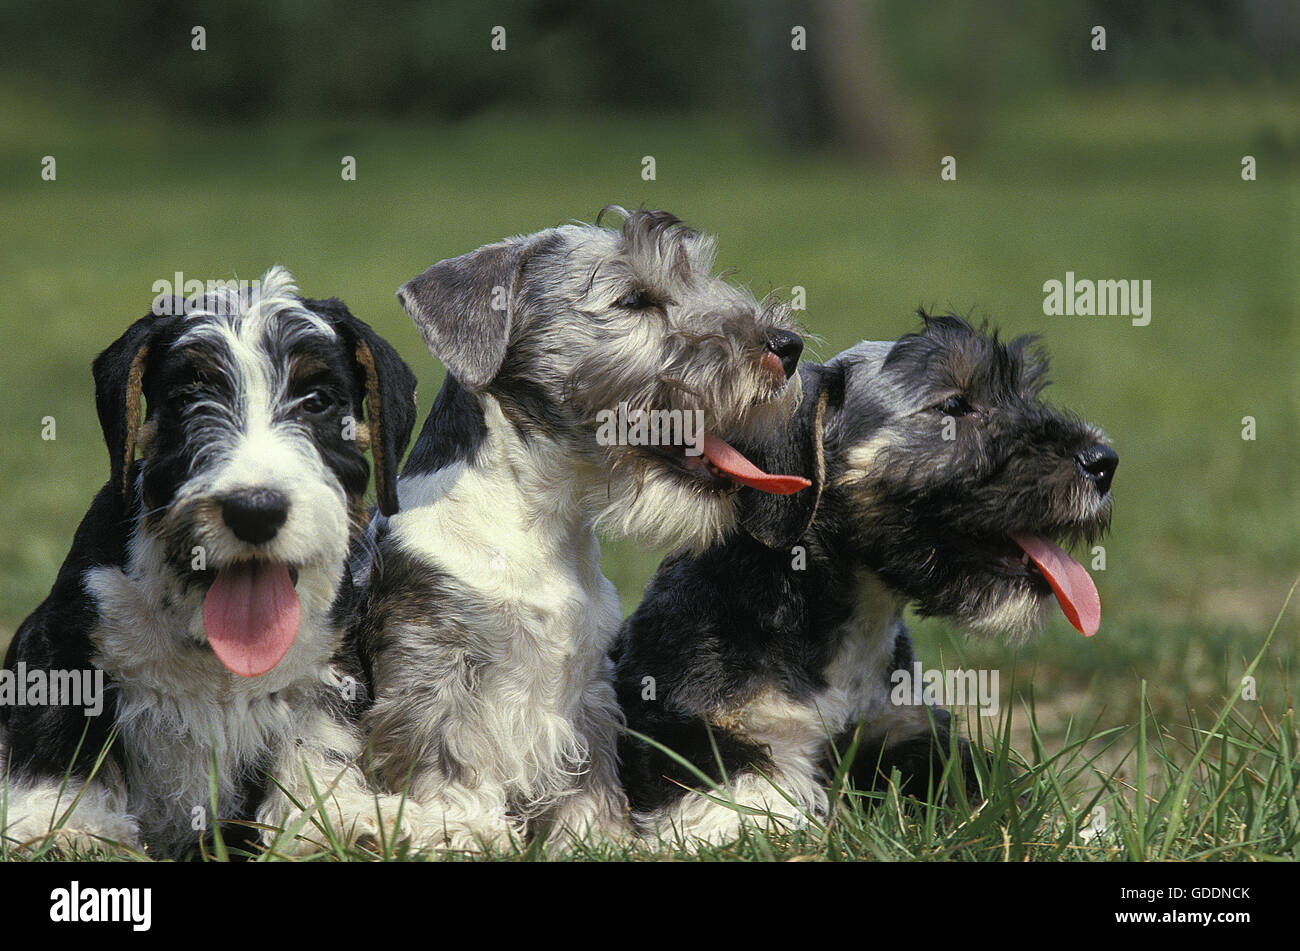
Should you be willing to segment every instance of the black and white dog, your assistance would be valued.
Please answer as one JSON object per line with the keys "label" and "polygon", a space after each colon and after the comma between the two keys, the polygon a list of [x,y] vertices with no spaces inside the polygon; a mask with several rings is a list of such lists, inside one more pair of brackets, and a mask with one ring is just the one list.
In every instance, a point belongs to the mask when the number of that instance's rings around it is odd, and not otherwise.
{"label": "black and white dog", "polygon": [[[626,735],[621,745],[622,772],[635,818],[646,833],[716,842],[734,837],[745,815],[761,825],[771,816],[792,825],[828,810],[824,779],[832,742],[844,750],[856,729],[861,743],[851,775],[859,788],[871,789],[897,766],[907,792],[925,793],[950,737],[948,712],[896,692],[895,671],[913,672],[912,644],[900,617],[910,603],[923,614],[950,618],[973,631],[1018,637],[1042,626],[1054,594],[1072,624],[1094,634],[1101,616],[1097,592],[1086,571],[1057,545],[1094,538],[1108,528],[1116,455],[1095,429],[1040,402],[1046,358],[1023,337],[1007,345],[953,317],[926,317],[924,329],[894,342],[862,343],[823,365],[803,366],[803,401],[790,430],[754,456],[759,465],[809,476],[814,488],[788,497],[749,494],[743,530],[699,555],[676,554],[661,565],[638,609],[625,623],[615,650],[617,691],[631,729],[678,753],[706,775],[729,785],[708,797],[692,791],[699,777],[650,744]],[[973,782],[969,750],[962,741],[968,788]],[[712,800],[729,796],[742,810]]]}
{"label": "black and white dog", "polygon": [[[620,834],[627,829],[627,809],[614,761],[620,717],[607,656],[621,619],[617,594],[600,570],[597,528],[662,544],[701,546],[722,536],[735,520],[735,495],[740,484],[787,492],[807,483],[762,473],[729,444],[787,421],[798,398],[797,361],[802,345],[785,306],[763,304],[713,272],[714,242],[665,212],[619,210],[623,226],[568,225],[510,239],[434,265],[402,287],[398,296],[449,375],[400,478],[401,513],[374,523],[375,542],[361,644],[373,664],[376,702],[364,717],[378,780],[392,792],[406,790],[424,806],[431,844],[468,849],[525,835],[534,820],[556,832]],[[611,424],[619,416],[668,423],[651,442]]]}
{"label": "black and white dog", "polygon": [[[397,466],[414,425],[414,377],[396,352],[337,300],[303,300],[286,270],[274,268],[250,290],[220,288],[200,299],[174,301],[137,321],[94,361],[96,403],[111,461],[111,476],[83,520],[49,597],[20,627],[7,653],[8,672],[102,671],[106,697],[98,717],[69,706],[1,706],[8,839],[27,845],[45,840],[50,832],[79,848],[110,839],[165,857],[183,857],[218,820],[311,828],[292,801],[316,813],[315,784],[330,822],[345,836],[391,831],[397,803],[375,801],[357,766],[362,748],[354,720],[368,695],[355,651],[344,639],[357,599],[345,559],[366,528],[367,445],[373,457],[379,509],[395,513]],[[239,826],[223,831],[243,843],[253,841]],[[211,813],[210,775],[216,775],[216,816]]]}

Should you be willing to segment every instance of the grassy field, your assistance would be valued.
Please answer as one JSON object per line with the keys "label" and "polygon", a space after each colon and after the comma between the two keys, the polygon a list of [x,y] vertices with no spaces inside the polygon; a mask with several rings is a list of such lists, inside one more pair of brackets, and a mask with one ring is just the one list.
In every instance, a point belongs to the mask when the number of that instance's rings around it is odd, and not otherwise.
{"label": "grassy field", "polygon": [[[149,306],[153,282],[179,271],[190,277],[257,277],[274,262],[289,266],[308,295],[339,295],[398,346],[420,375],[420,407],[429,407],[442,375],[393,297],[394,288],[432,262],[497,238],[595,214],[607,202],[667,208],[720,237],[720,261],[757,292],[807,288],[808,360],[828,357],[861,338],[892,338],[913,328],[918,304],[989,318],[1008,334],[1038,331],[1055,357],[1051,397],[1104,428],[1121,455],[1105,572],[1094,572],[1103,602],[1101,633],[1086,642],[1060,618],[1027,647],[968,641],[938,622],[919,623],[918,649],[926,664],[998,668],[1011,720],[1004,756],[1053,764],[1030,774],[1044,816],[1010,820],[1015,802],[981,811],[977,848],[970,823],[889,807],[825,832],[747,844],[737,854],[752,857],[799,854],[887,857],[1001,854],[1007,822],[1026,843],[1049,839],[1033,856],[1149,856],[1152,841],[1197,855],[1295,854],[1296,838],[1268,833],[1297,820],[1294,721],[1289,706],[1300,685],[1300,624],[1294,602],[1259,654],[1300,568],[1300,429],[1299,143],[1294,134],[1295,97],[1237,91],[1185,100],[1155,91],[1036,104],[1002,115],[980,151],[958,157],[958,181],[940,182],[939,161],[888,172],[778,149],[739,121],[494,116],[443,127],[404,125],[227,127],[63,113],[35,98],[0,91],[1,271],[1,426],[10,439],[0,460],[0,646],[48,590],[79,518],[108,472],[88,374],[91,358]],[[1151,280],[1152,322],[1137,328],[1125,317],[1044,317],[1042,284],[1070,272],[1081,278]],[[1143,821],[1141,843],[1054,837],[1054,823],[1085,816],[1094,793]],[[661,554],[611,541],[604,562],[630,611]],[[1198,772],[1184,769],[1243,674],[1257,654],[1258,699],[1238,699]],[[1199,809],[1200,839],[1165,830],[1171,809]],[[1206,789],[1180,806],[1168,785],[1187,776]],[[1278,810],[1238,830],[1236,813],[1267,801]],[[1257,156],[1259,181],[1241,181],[1242,155]],[[657,181],[641,180],[641,156],[656,156]],[[357,157],[357,181],[340,179],[342,156]],[[40,180],[43,155],[56,157],[57,181]],[[916,823],[950,821],[940,843]],[[41,439],[44,417],[56,419],[57,439]],[[1256,439],[1241,438],[1245,416],[1255,418]],[[1216,798],[1215,777],[1230,779],[1231,794]],[[1290,799],[1274,784],[1291,778]]]}

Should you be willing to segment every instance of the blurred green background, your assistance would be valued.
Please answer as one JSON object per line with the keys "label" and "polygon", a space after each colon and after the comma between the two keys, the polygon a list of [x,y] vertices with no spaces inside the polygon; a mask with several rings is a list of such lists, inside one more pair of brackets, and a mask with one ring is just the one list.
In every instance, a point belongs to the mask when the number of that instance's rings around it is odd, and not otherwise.
{"label": "blurred green background", "polygon": [[[0,72],[0,334],[0,424],[9,438],[0,461],[0,645],[49,589],[79,519],[108,472],[90,385],[90,360],[151,304],[153,282],[172,277],[255,278],[274,262],[289,266],[307,295],[338,295],[400,348],[419,374],[422,414],[442,377],[392,292],[428,264],[503,236],[593,216],[607,202],[665,208],[720,237],[720,262],[757,293],[807,289],[808,359],[826,358],[862,338],[892,338],[913,328],[918,304],[989,319],[1009,334],[1038,331],[1055,357],[1051,397],[1103,427],[1121,453],[1106,571],[1094,573],[1103,599],[1102,632],[1085,642],[1060,618],[1026,647],[969,642],[940,622],[919,625],[924,662],[998,667],[1005,692],[1033,684],[1044,726],[1057,729],[1071,716],[1132,723],[1140,677],[1158,713],[1205,708],[1233,688],[1300,571],[1300,278],[1300,62],[1297,6],[1265,0],[1147,4],[803,3],[674,0],[659,4],[457,3],[225,2],[90,9],[57,0],[38,6],[0,5],[0,31],[8,47]],[[1076,277],[1152,281],[1152,323],[1135,328],[1126,317],[1045,317],[1042,284]],[[1259,682],[1261,707],[1278,711],[1296,690],[1300,629],[1291,606]],[[617,540],[605,545],[605,567],[631,610],[660,555]],[[791,50],[791,25],[807,26],[807,51]],[[956,157],[957,181],[940,181],[942,156]],[[1256,157],[1258,181],[1242,181],[1242,156]],[[1106,51],[1090,49],[1092,26],[1106,26]],[[342,156],[356,157],[356,181],[341,179]],[[55,156],[57,180],[41,180],[42,157]],[[206,51],[191,49],[193,25],[206,27]],[[493,26],[506,27],[506,50],[490,49]],[[645,155],[656,158],[656,180],[641,178]],[[1257,439],[1242,440],[1244,416],[1256,419]],[[46,416],[56,419],[57,439],[40,438]]]}

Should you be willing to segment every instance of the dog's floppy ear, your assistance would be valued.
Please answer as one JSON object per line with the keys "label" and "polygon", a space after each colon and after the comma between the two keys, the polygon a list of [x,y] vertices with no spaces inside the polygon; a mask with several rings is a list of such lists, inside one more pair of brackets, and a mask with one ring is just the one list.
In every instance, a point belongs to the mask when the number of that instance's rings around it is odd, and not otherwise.
{"label": "dog's floppy ear", "polygon": [[129,475],[134,456],[141,415],[142,393],[150,346],[160,320],[169,319],[152,312],[135,322],[112,344],[98,355],[92,364],[97,412],[110,457],[110,482],[127,499],[130,493]]}
{"label": "dog's floppy ear", "polygon": [[467,388],[475,392],[490,384],[504,361],[512,327],[515,290],[529,242],[521,237],[485,246],[465,255],[440,261],[403,285],[397,292],[400,303],[415,323],[433,355]]}
{"label": "dog's floppy ear", "polygon": [[739,523],[742,529],[769,548],[780,549],[793,546],[809,527],[817,511],[825,479],[825,468],[822,437],[829,401],[833,396],[834,369],[807,363],[801,369],[802,401],[784,431],[774,431],[764,444],[749,451],[750,459],[764,471],[803,476],[812,482],[809,487],[789,495],[776,495],[749,488],[740,489]]}
{"label": "dog's floppy ear", "polygon": [[355,317],[340,300],[332,298],[328,300],[308,300],[303,303],[313,311],[326,317],[352,350],[354,361],[362,376],[366,421],[370,436],[370,451],[373,459],[376,494],[379,509],[386,516],[398,512],[397,482],[400,460],[409,442],[416,418],[416,378],[408,366],[392,346],[363,321]]}

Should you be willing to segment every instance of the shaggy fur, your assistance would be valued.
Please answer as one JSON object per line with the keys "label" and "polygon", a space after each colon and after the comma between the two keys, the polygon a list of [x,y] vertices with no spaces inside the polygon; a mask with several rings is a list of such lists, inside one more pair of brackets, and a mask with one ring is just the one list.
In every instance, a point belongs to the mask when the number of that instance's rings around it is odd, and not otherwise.
{"label": "shaggy fur", "polygon": [[[249,821],[283,827],[299,814],[288,797],[312,804],[308,773],[322,792],[334,825],[348,834],[379,833],[376,803],[357,765],[361,747],[355,719],[368,698],[361,665],[345,634],[357,597],[345,558],[366,527],[363,496],[371,473],[362,449],[372,448],[380,509],[396,512],[395,471],[414,424],[414,377],[395,352],[337,300],[302,300],[288,273],[276,267],[251,292],[213,294],[140,319],[94,361],[96,400],[111,459],[111,476],[85,517],[48,599],[21,625],[8,651],[5,667],[104,671],[108,698],[97,718],[67,706],[1,707],[3,773],[8,773],[8,838],[21,843],[40,842],[60,822],[59,839],[82,846],[103,838],[142,848],[159,857],[183,857],[221,820],[245,823],[224,829],[227,840],[250,845],[258,836]],[[298,633],[281,661],[261,676],[238,676],[217,660],[205,630],[204,599],[221,569],[254,561],[286,565],[302,609]],[[217,815],[211,816],[209,777],[215,763]],[[387,823],[399,804],[386,802]]]}
{"label": "shaggy fur", "polygon": [[[949,738],[949,714],[940,708],[892,703],[890,674],[913,665],[912,645],[900,617],[908,604],[977,632],[1022,637],[1040,625],[1055,603],[1045,579],[1008,536],[1027,532],[1068,543],[1095,538],[1108,527],[1116,456],[1095,429],[1040,401],[1046,360],[1024,337],[1007,345],[953,317],[926,317],[924,329],[893,343],[861,343],[823,366],[803,366],[803,403],[785,437],[772,443],[764,462],[812,477],[815,487],[786,498],[757,497],[750,528],[698,555],[681,552],[662,563],[636,613],[624,624],[615,653],[617,690],[630,728],[675,751],[728,788],[713,794],[793,824],[828,811],[823,774],[831,741],[845,748],[856,729],[861,745],[852,774],[860,788],[871,788],[899,767],[906,790],[924,794]],[[683,788],[697,785],[697,777],[654,747],[629,736],[622,741],[622,772],[637,822],[644,832],[715,841],[735,837],[743,814]],[[975,781],[964,742],[967,782]],[[771,784],[795,798],[792,806]]]}
{"label": "shaggy fur", "polygon": [[784,307],[759,305],[750,294],[713,274],[714,244],[667,213],[618,210],[622,228],[574,224],[511,239],[435,265],[400,289],[398,296],[449,375],[399,481],[402,514],[377,521],[362,642],[375,672],[376,702],[365,718],[375,774],[389,791],[407,790],[424,806],[434,842],[467,849],[524,835],[533,820],[564,832],[623,833],[627,806],[616,775],[615,744],[620,720],[606,654],[621,620],[616,592],[600,570],[597,528],[655,543],[701,547],[721,537],[735,521],[737,486],[679,446],[604,445],[597,438],[599,414],[625,403],[633,409],[702,411],[707,431],[728,440],[744,440],[788,417],[799,393],[791,378],[801,345]]}

